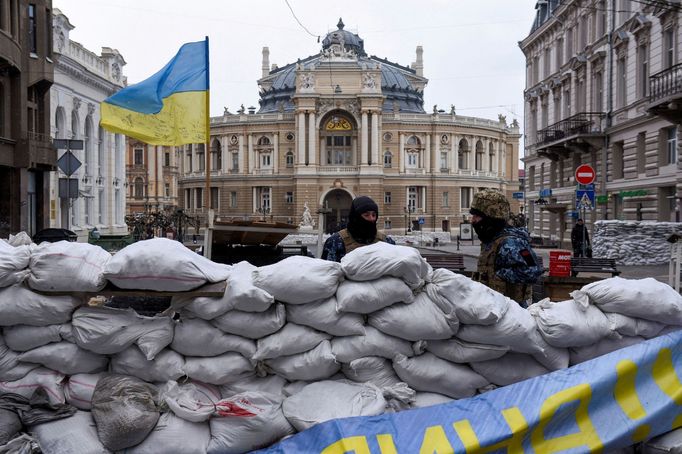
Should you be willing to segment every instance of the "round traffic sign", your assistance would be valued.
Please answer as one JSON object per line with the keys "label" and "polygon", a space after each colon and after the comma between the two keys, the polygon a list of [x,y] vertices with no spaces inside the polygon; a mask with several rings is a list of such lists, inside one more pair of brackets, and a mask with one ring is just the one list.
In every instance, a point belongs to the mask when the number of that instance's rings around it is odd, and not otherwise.
{"label": "round traffic sign", "polygon": [[595,171],[591,166],[587,164],[583,164],[578,167],[575,172],[575,180],[580,184],[587,185],[593,183],[595,179]]}

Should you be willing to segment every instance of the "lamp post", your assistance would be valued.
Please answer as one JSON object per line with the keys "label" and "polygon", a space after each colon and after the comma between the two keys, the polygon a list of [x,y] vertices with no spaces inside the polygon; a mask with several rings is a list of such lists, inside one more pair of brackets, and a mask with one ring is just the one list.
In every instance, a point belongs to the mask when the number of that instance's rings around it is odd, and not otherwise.
{"label": "lamp post", "polygon": [[261,216],[261,221],[264,222],[267,215],[269,215],[271,211],[269,207],[260,207],[256,210]]}
{"label": "lamp post", "polygon": [[405,221],[406,226],[405,227],[405,235],[406,235],[411,232],[411,215],[416,211],[416,207],[414,206],[406,206],[408,207],[404,207]]}

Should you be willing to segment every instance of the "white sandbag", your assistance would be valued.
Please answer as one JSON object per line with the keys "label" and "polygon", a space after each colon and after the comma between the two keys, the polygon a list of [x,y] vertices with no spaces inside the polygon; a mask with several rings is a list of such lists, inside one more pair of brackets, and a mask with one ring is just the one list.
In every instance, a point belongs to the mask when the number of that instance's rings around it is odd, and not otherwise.
{"label": "white sandbag", "polygon": [[63,387],[65,398],[67,403],[83,410],[90,410],[92,406],[92,396],[98,381],[103,375],[103,373],[99,373],[95,374],[79,374],[73,375],[64,383]]}
{"label": "white sandbag", "polygon": [[44,242],[32,249],[29,267],[30,271],[27,281],[30,288],[39,291],[61,291],[92,292],[101,290],[106,284],[106,279],[103,274],[104,270],[111,258],[111,254],[99,246],[86,243],[60,241],[54,243]]}
{"label": "white sandbag", "polygon": [[283,415],[281,397],[265,393],[246,392],[223,400],[217,404],[217,415],[209,419],[211,438],[208,449],[208,454],[240,454],[268,446],[281,438],[294,433],[294,429]]}
{"label": "white sandbag", "polygon": [[0,288],[22,283],[31,272],[28,268],[31,252],[29,246],[25,245],[17,246],[12,246],[4,241],[0,241]]}
{"label": "white sandbag", "polygon": [[428,351],[441,358],[454,363],[467,363],[477,361],[485,361],[499,358],[509,351],[509,347],[465,342],[455,338],[444,340],[432,340],[421,342],[416,342],[419,346],[414,348],[416,354],[421,354],[424,350]]}
{"label": "white sandbag", "polygon": [[497,323],[506,313],[510,305],[519,306],[514,301],[482,284],[463,275],[454,273],[448,270],[440,268],[433,271],[429,278],[430,282],[425,286],[425,290],[442,311],[447,313],[453,310],[462,324],[488,325]]}
{"label": "white sandbag", "polygon": [[25,325],[21,325],[11,326],[3,328],[2,332],[5,342],[13,351],[20,352],[26,351],[49,343],[62,341],[61,335],[62,325],[57,324],[40,327]]}
{"label": "white sandbag", "polygon": [[215,385],[221,385],[240,380],[246,377],[253,376],[255,373],[254,367],[250,361],[238,353],[233,352],[229,352],[221,355],[207,358],[203,357],[185,357],[185,364],[184,369],[187,376],[194,380]]}
{"label": "white sandbag", "polygon": [[254,285],[266,291],[273,296],[276,300],[291,304],[304,304],[330,297],[336,293],[337,288],[343,277],[340,263],[302,256],[292,256],[274,264],[258,268],[252,272],[252,276]]}
{"label": "white sandbag", "polygon": [[[288,305],[286,308],[286,317],[288,321],[302,325],[308,326],[315,329],[336,336],[344,336],[365,334],[364,320],[361,314],[337,312],[337,298],[333,296],[322,300],[302,305]],[[339,290],[343,284],[351,281],[345,281],[339,286]]]}
{"label": "white sandbag", "polygon": [[159,388],[159,402],[164,402],[176,416],[185,420],[196,423],[206,421],[210,418],[215,409],[215,404],[221,399],[220,390],[216,387],[208,384],[197,382],[190,382],[181,385],[174,381],[169,381]]}
{"label": "white sandbag", "polygon": [[570,366],[578,364],[619,349],[627,347],[644,341],[645,339],[639,336],[624,336],[619,339],[613,339],[607,338],[603,339],[594,345],[574,348],[569,349],[570,355]]}
{"label": "white sandbag", "polygon": [[2,336],[0,336],[0,381],[13,381],[21,379],[29,372],[40,365],[37,364],[19,362],[19,353],[16,352],[8,348],[4,341]]}
{"label": "white sandbag", "polygon": [[378,242],[373,244],[357,248],[344,256],[341,260],[341,266],[346,277],[351,280],[358,281],[371,281],[388,276],[392,276],[401,279],[412,289],[422,286],[430,270],[428,263],[422,258],[417,249],[405,246],[393,245],[383,242]]}
{"label": "white sandbag", "polygon": [[340,367],[336,360],[331,348],[329,341],[324,340],[318,346],[311,350],[294,355],[265,360],[264,363],[273,373],[277,374],[290,381],[303,380],[313,381],[326,379],[338,372]]}
{"label": "white sandbag", "polygon": [[175,332],[171,348],[177,352],[187,356],[200,356],[204,357],[220,355],[227,352],[237,352],[247,358],[252,358],[256,351],[256,345],[253,340],[238,336],[225,333],[208,322],[202,319],[182,318],[180,322],[175,324]]}
{"label": "white sandbag", "polygon": [[119,309],[101,306],[79,308],[74,312],[72,320],[72,331],[77,345],[85,349],[102,354],[112,354],[121,352],[136,342],[147,359],[153,359],[155,355],[169,345],[173,338],[173,320],[167,316],[144,317],[132,309]]}
{"label": "white sandbag", "polygon": [[27,232],[22,231],[14,235],[10,234],[8,239],[2,241],[6,241],[9,245],[13,246],[30,245],[34,244],[31,238]]}
{"label": "white sandbag", "polygon": [[104,269],[104,277],[120,288],[129,289],[143,289],[161,291],[184,291],[191,290],[210,282],[212,283],[224,281],[228,278],[231,269],[230,265],[218,264],[192,251],[179,242],[164,238],[155,238],[136,242],[117,252]]}
{"label": "white sandbag", "polygon": [[220,391],[223,398],[229,398],[237,394],[249,391],[258,392],[263,392],[284,397],[284,388],[288,383],[286,379],[277,375],[267,375],[264,377],[250,377],[227,384],[220,387]]}
{"label": "white sandbag", "polygon": [[488,380],[475,372],[468,366],[452,363],[439,358],[428,352],[422,355],[411,358],[398,354],[393,361],[393,368],[399,377],[412,388],[418,391],[425,391],[438,393],[458,399],[475,395],[477,390],[489,384]]}
{"label": "white sandbag", "polygon": [[682,452],[682,428],[679,428],[661,435],[644,442],[640,452],[643,454],[674,454]]}
{"label": "white sandbag", "polygon": [[588,302],[597,306],[604,312],[611,312],[658,322],[670,325],[682,325],[682,296],[667,284],[652,278],[638,279],[625,279],[618,277],[613,277],[591,283],[571,293],[572,297],[580,304],[586,305]]}
{"label": "white sandbag", "polygon": [[80,299],[70,296],[47,295],[34,292],[22,285],[16,285],[0,289],[0,326],[11,326],[23,324],[33,326],[44,326],[68,322],[71,318],[71,314],[81,303]]}
{"label": "white sandbag", "polygon": [[14,381],[4,381],[0,382],[0,394],[5,393],[11,393],[18,394],[29,399],[38,388],[42,388],[47,395],[49,402],[54,405],[65,403],[65,398],[62,383],[65,377],[65,375],[50,369],[40,367],[29,372],[21,379]]}
{"label": "white sandbag", "polygon": [[276,332],[284,326],[286,319],[286,311],[283,304],[276,304],[266,311],[259,313],[246,312],[234,310],[217,317],[210,322],[222,331],[231,334],[242,336],[251,339],[258,339],[267,336]]}
{"label": "white sandbag", "polygon": [[102,355],[91,352],[81,348],[75,344],[65,341],[48,344],[22,353],[18,356],[20,361],[25,362],[41,364],[49,368],[68,375],[83,373],[94,373],[103,371],[107,369],[108,362],[108,358]]}
{"label": "white sandbag", "polygon": [[163,413],[160,417],[155,427],[141,443],[125,450],[125,454],[147,454],[170,453],[195,454],[206,454],[210,438],[210,430],[208,422],[191,422],[178,417],[171,413]]}
{"label": "white sandbag", "polygon": [[302,325],[298,325],[293,323],[286,323],[282,329],[271,335],[258,340],[256,353],[252,356],[254,360],[259,360],[275,358],[292,355],[305,352],[314,348],[321,342],[331,338],[330,334],[323,333]]}
{"label": "white sandbag", "polygon": [[99,454],[110,453],[99,440],[95,423],[91,413],[86,411],[78,411],[73,415],[64,419],[55,420],[32,426],[28,429],[37,439],[43,453],[48,454]]}
{"label": "white sandbag", "polygon": [[373,385],[338,381],[320,381],[309,385],[293,396],[286,398],[282,404],[282,409],[287,420],[299,431],[305,430],[317,424],[334,419],[357,416],[373,416],[383,414],[386,406],[386,402],[379,388]]}
{"label": "white sandbag", "polygon": [[411,404],[413,408],[422,408],[445,403],[451,402],[455,400],[450,397],[440,394],[436,393],[424,392],[417,392],[414,400]]}
{"label": "white sandbag", "polygon": [[332,339],[331,344],[333,353],[337,360],[344,363],[349,363],[356,359],[369,356],[378,356],[391,359],[398,353],[408,356],[412,356],[413,354],[411,346],[409,342],[386,334],[368,325],[364,335],[340,337]]}
{"label": "white sandbag", "polygon": [[392,367],[392,363],[387,359],[374,356],[370,356],[352,360],[349,364],[343,363],[341,369],[345,377],[356,382],[365,383],[370,383],[380,388],[392,387],[400,383],[400,379],[395,373]]}
{"label": "white sandbag", "polygon": [[184,360],[181,355],[169,349],[166,349],[157,354],[153,360],[148,360],[137,346],[131,346],[122,352],[115,355],[111,358],[110,367],[110,371],[115,373],[134,376],[139,378],[148,382],[164,382],[177,379],[185,375],[184,368]]}
{"label": "white sandbag", "polygon": [[529,307],[528,311],[535,319],[540,333],[549,344],[556,347],[575,347],[591,345],[606,337],[612,337],[614,334],[604,313],[596,307],[591,305],[585,306],[579,304],[572,300],[553,302],[547,298]]}
{"label": "white sandbag", "polygon": [[645,319],[629,317],[625,315],[613,313],[606,313],[605,315],[608,320],[611,329],[624,336],[641,336],[648,339],[658,336],[666,326],[665,324]]}
{"label": "white sandbag", "polygon": [[420,291],[411,304],[397,303],[370,314],[368,320],[369,324],[386,334],[412,341],[451,338],[457,331],[459,327],[459,322],[454,312],[445,314],[432,302],[426,293]]}
{"label": "white sandbag", "polygon": [[550,371],[539,363],[530,355],[517,353],[509,353],[498,359],[479,362],[472,362],[470,365],[473,370],[495,385],[504,386],[522,381],[537,376],[549,373]]}
{"label": "white sandbag", "polygon": [[347,280],[343,281],[339,286],[336,293],[337,303],[337,308],[339,312],[350,312],[364,314],[368,314],[374,312],[392,304],[400,302],[409,303],[413,301],[413,294],[411,288],[402,280],[398,278],[388,276],[371,281],[362,282]]}

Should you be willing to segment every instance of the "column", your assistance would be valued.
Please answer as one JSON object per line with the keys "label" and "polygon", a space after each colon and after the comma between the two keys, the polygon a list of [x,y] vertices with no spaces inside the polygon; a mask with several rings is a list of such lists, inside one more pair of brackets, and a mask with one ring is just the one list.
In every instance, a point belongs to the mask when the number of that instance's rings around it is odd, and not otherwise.
{"label": "column", "polygon": [[368,115],[366,111],[363,111],[361,118],[361,160],[360,164],[365,166],[368,162]]}
{"label": "column", "polygon": [[423,166],[426,172],[430,172],[431,170],[431,157],[432,149],[431,136],[427,134],[426,136],[424,152],[424,159]]}
{"label": "column", "polygon": [[379,156],[379,122],[380,116],[377,111],[372,113],[371,137],[372,159],[372,164],[376,166],[376,165],[380,165]]}
{"label": "column", "polygon": [[298,117],[298,129],[297,138],[298,152],[297,165],[305,165],[305,146],[306,142],[305,137],[305,112],[299,112]]}
{"label": "column", "polygon": [[314,112],[310,112],[308,119],[308,162],[310,166],[315,166],[317,162],[316,131],[316,116]]}
{"label": "column", "polygon": [[432,161],[431,170],[433,174],[439,172],[440,166],[440,142],[438,139],[438,135],[434,132],[431,137],[432,157]]}
{"label": "column", "polygon": [[483,141],[483,148],[482,169],[483,171],[488,172],[489,170],[489,148],[490,139],[486,138]]}
{"label": "column", "polygon": [[451,152],[451,168],[454,174],[459,170],[458,148],[459,142],[459,136],[454,134],[450,134]]}
{"label": "column", "polygon": [[278,174],[279,164],[279,138],[278,133],[274,133],[273,136],[273,172],[274,174]]}
{"label": "column", "polygon": [[399,170],[400,168],[400,173],[404,173],[405,171],[405,164],[406,160],[405,147],[404,148],[405,142],[405,137],[403,133],[399,133],[399,153],[400,165]]}
{"label": "column", "polygon": [[221,154],[221,172],[224,174],[228,173],[228,158],[229,154],[227,146],[227,138],[224,136],[220,138]]}
{"label": "column", "polygon": [[249,133],[248,138],[248,158],[249,172],[247,172],[251,174],[254,173],[255,164],[255,160],[253,144],[253,135]]}
{"label": "column", "polygon": [[241,173],[245,172],[245,159],[244,161],[245,153],[245,144],[244,135],[240,133],[239,138],[238,159],[239,173]]}

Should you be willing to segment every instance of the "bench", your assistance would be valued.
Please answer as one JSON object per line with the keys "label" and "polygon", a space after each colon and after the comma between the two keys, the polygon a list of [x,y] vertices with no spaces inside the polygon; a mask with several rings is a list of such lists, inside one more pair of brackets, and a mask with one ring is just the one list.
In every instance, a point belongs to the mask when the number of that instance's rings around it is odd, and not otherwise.
{"label": "bench", "polygon": [[460,254],[422,254],[422,257],[434,268],[443,268],[458,273],[465,271],[464,260],[464,256]]}
{"label": "bench", "polygon": [[579,272],[609,273],[613,276],[618,276],[621,272],[616,267],[615,259],[603,258],[575,257],[570,259],[571,265],[571,273],[573,277],[577,276]]}

